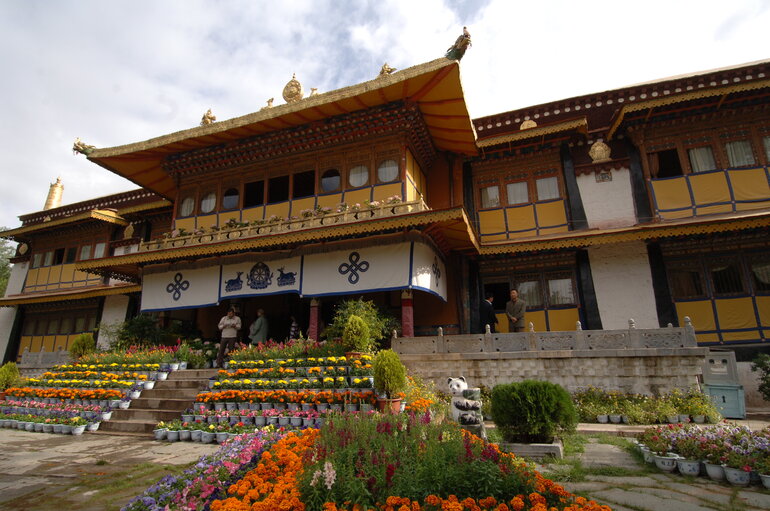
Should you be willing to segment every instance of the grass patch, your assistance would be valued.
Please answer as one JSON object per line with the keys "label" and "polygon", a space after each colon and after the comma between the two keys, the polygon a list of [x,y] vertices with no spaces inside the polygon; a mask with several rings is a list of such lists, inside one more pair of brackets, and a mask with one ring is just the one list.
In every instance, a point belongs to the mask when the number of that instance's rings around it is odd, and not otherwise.
{"label": "grass patch", "polygon": [[591,435],[591,439],[592,438],[596,439],[596,442],[601,444],[617,446],[618,447],[625,448],[629,446],[633,446],[633,443],[629,439],[615,435],[611,435],[606,433],[598,433],[600,434]]}
{"label": "grass patch", "polygon": [[585,452],[585,445],[588,441],[587,436],[579,433],[572,433],[570,434],[566,434],[561,438],[563,445],[565,457],[572,456]]}

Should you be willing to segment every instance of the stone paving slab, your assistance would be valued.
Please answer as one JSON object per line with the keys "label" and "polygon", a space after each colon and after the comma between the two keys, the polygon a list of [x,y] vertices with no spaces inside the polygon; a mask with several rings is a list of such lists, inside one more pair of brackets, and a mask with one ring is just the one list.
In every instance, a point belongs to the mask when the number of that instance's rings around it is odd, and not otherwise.
{"label": "stone paving slab", "polygon": [[616,504],[631,506],[636,509],[647,511],[711,511],[721,508],[709,507],[693,502],[684,502],[680,500],[673,501],[669,499],[660,497],[649,492],[636,491],[614,488],[608,490],[600,491],[591,495],[597,502],[609,504],[612,508]]}

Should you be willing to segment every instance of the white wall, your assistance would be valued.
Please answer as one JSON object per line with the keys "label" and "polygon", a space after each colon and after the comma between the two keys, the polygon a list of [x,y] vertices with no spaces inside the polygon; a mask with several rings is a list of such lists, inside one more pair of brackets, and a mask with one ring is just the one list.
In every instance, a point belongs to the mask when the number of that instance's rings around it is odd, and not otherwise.
{"label": "white wall", "polygon": [[603,329],[619,329],[628,328],[628,320],[633,317],[637,328],[659,328],[651,272],[645,243],[641,241],[627,243],[595,246],[588,249],[590,264]]}
{"label": "white wall", "polygon": [[[125,321],[129,301],[129,297],[125,295],[114,295],[105,297],[104,305],[100,325],[113,325]],[[97,345],[102,348],[107,348],[113,339],[109,335],[108,333],[100,328]]]}
{"label": "white wall", "polygon": [[610,171],[611,181],[598,182],[595,173],[577,176],[577,182],[588,222],[590,228],[607,228],[636,225],[636,218],[629,170],[625,168],[621,169]]}
{"label": "white wall", "polygon": [[[0,358],[4,355],[10,341],[10,336],[17,311],[17,307],[2,307],[0,310]],[[23,262],[12,265],[5,296],[8,296],[21,293],[28,271],[28,262]]]}

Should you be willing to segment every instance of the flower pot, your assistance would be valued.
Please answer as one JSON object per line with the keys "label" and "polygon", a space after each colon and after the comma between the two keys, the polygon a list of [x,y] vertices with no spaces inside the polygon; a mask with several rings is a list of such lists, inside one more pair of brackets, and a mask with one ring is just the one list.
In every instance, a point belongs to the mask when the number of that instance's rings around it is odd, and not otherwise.
{"label": "flower pot", "polygon": [[750,472],[745,471],[741,469],[739,469],[723,466],[726,480],[731,484],[735,486],[748,486],[750,482]]}
{"label": "flower pot", "polygon": [[597,415],[597,422],[600,423],[604,424],[609,422],[609,415],[603,414],[599,414],[601,415]]}
{"label": "flower pot", "polygon": [[175,442],[179,441],[179,431],[170,431],[170,430],[166,432],[166,440],[170,442]]}
{"label": "flower pot", "polygon": [[278,422],[279,426],[284,426],[289,425],[290,421],[290,417],[283,417],[283,416],[278,418]]}
{"label": "flower pot", "polygon": [[287,406],[287,404],[285,403],[273,403],[273,408],[277,410],[286,410]]}
{"label": "flower pot", "polygon": [[358,410],[359,405],[357,404],[351,403],[347,403],[349,404],[345,404],[345,411],[348,412],[357,412]]}
{"label": "flower pot", "polygon": [[667,472],[673,472],[677,467],[677,456],[668,456],[653,455],[654,461],[658,469]]}
{"label": "flower pot", "polygon": [[43,432],[46,433],[50,433],[54,432],[54,425],[50,424],[43,424]]}
{"label": "flower pot", "polygon": [[96,421],[97,422],[89,422],[87,426],[87,430],[91,432],[99,430],[100,422]]}
{"label": "flower pot", "polygon": [[610,414],[609,417],[610,422],[616,424],[617,424],[621,423],[622,417],[621,415],[617,414]]}
{"label": "flower pot", "polygon": [[216,435],[212,432],[203,431],[201,435],[201,442],[204,443],[212,443],[215,439]]}
{"label": "flower pot", "polygon": [[101,420],[106,421],[110,420],[113,412],[111,411],[107,412],[101,412]]}
{"label": "flower pot", "polygon": [[694,415],[693,418],[693,422],[697,424],[701,424],[705,423],[705,416],[703,415]]}
{"label": "flower pot", "polygon": [[680,423],[688,423],[690,422],[690,418],[689,415],[681,414],[678,417]]}
{"label": "flower pot", "polygon": [[185,422],[192,422],[194,419],[194,415],[190,414],[182,414],[182,421]]}
{"label": "flower pot", "polygon": [[216,441],[219,445],[220,444],[224,443],[228,438],[228,433],[226,432],[217,432],[216,435]]}
{"label": "flower pot", "polygon": [[234,402],[226,402],[225,404],[227,412],[228,411],[232,411],[237,410],[238,405]]}
{"label": "flower pot", "polygon": [[25,425],[25,431],[32,432],[34,431],[35,422],[27,422]]}
{"label": "flower pot", "polygon": [[288,403],[288,410],[295,411],[299,410],[300,406],[299,403]]}
{"label": "flower pot", "polygon": [[188,365],[187,361],[180,361],[179,366],[179,370],[186,370],[188,366]]}
{"label": "flower pot", "polygon": [[149,390],[153,389],[155,385],[155,381],[151,380],[147,380],[145,381],[144,382],[144,388],[145,390]]}
{"label": "flower pot", "polygon": [[128,395],[131,400],[140,398],[141,394],[141,392],[142,391],[134,390],[130,392],[129,393]]}
{"label": "flower pot", "polygon": [[671,424],[675,424],[678,423],[679,419],[679,416],[677,415],[673,415],[671,416],[667,416],[667,422]]}
{"label": "flower pot", "polygon": [[200,442],[203,431],[201,430],[196,429],[191,431],[191,440],[195,442]]}
{"label": "flower pot", "polygon": [[310,427],[314,426],[315,420],[316,419],[308,418],[302,418],[302,426],[305,427]]}
{"label": "flower pot", "polygon": [[253,417],[247,415],[245,416],[242,415],[238,418],[240,418],[240,422],[241,422],[245,425],[251,425],[253,422]]}
{"label": "flower pot", "polygon": [[176,371],[180,369],[180,363],[178,362],[173,362],[169,364],[169,366],[171,371]]}
{"label": "flower pot", "polygon": [[269,416],[271,417],[266,417],[266,424],[271,425],[269,424],[276,425],[278,424],[278,417],[274,416]]}
{"label": "flower pot", "polygon": [[73,436],[79,436],[83,434],[86,428],[85,424],[80,426],[75,426],[72,428],[72,432],[71,432]]}
{"label": "flower pot", "polygon": [[119,406],[120,409],[128,409],[130,405],[130,401],[121,401],[118,406]]}
{"label": "flower pot", "polygon": [[319,403],[316,405],[316,409],[319,411],[324,411],[328,409],[329,407],[328,403]]}
{"label": "flower pot", "polygon": [[303,422],[303,418],[301,417],[291,417],[290,420],[292,426],[297,427],[301,426]]}
{"label": "flower pot", "polygon": [[257,427],[261,427],[266,425],[266,418],[262,416],[255,416],[254,418],[255,424]]}
{"label": "flower pot", "polygon": [[378,411],[385,413],[400,413],[401,409],[401,405],[402,399],[382,399],[378,398],[376,404]]}
{"label": "flower pot", "polygon": [[42,432],[43,430],[43,423],[34,423],[34,431],[37,432]]}
{"label": "flower pot", "polygon": [[163,381],[167,380],[168,374],[168,372],[163,371],[159,371],[157,374],[157,380],[159,381]]}
{"label": "flower pot", "polygon": [[182,441],[190,441],[191,439],[191,431],[189,430],[180,430],[179,433],[179,440]]}
{"label": "flower pot", "polygon": [[770,489],[770,475],[760,474],[759,475],[762,483],[765,488]]}
{"label": "flower pot", "polygon": [[705,462],[706,471],[709,478],[715,481],[720,481],[724,480],[725,476],[724,468],[720,465],[707,462]]}
{"label": "flower pot", "polygon": [[221,417],[217,417],[217,422],[220,424],[229,424],[230,420],[230,417],[226,416],[219,416]]}
{"label": "flower pot", "polygon": [[214,410],[217,411],[225,410],[225,403],[223,402],[217,402],[215,403],[214,404]]}
{"label": "flower pot", "polygon": [[359,410],[362,412],[369,412],[373,410],[373,405],[367,403],[365,404],[360,404],[359,406]]}
{"label": "flower pot", "polygon": [[677,467],[680,473],[680,474],[693,477],[697,477],[700,473],[700,468],[701,464],[700,460],[677,459]]}
{"label": "flower pot", "polygon": [[71,434],[73,427],[69,425],[62,425],[61,432],[61,433],[66,435]]}

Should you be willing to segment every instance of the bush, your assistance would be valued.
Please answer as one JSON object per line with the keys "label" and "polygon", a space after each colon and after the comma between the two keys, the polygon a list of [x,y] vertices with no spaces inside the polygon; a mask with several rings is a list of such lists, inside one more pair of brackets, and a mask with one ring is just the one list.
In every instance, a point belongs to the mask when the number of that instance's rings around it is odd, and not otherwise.
{"label": "bush", "polygon": [[375,304],[371,301],[357,300],[354,299],[342,301],[338,306],[333,321],[323,332],[322,337],[328,340],[332,340],[342,338],[349,318],[352,314],[359,317],[366,323],[369,328],[372,339],[374,343],[379,342],[385,338],[389,338],[393,329],[398,329],[398,322],[393,318],[387,314],[379,310]]}
{"label": "bush", "polygon": [[395,394],[405,391],[407,386],[406,371],[398,356],[398,354],[391,350],[382,350],[375,355],[373,362],[374,385],[377,392],[386,394],[387,398],[392,399]]}
{"label": "bush", "polygon": [[513,442],[551,442],[558,433],[567,433],[575,431],[578,419],[577,413],[568,392],[559,385],[543,381],[526,380],[522,382],[498,385],[492,389],[492,413],[495,423],[506,441]]}
{"label": "bush", "polygon": [[74,359],[78,359],[85,355],[95,352],[96,348],[96,344],[91,333],[83,333],[75,337],[69,350],[70,356]]}
{"label": "bush", "polygon": [[759,390],[765,400],[770,402],[770,355],[766,354],[759,354],[752,362],[751,369],[753,372],[760,371],[759,380],[760,378]]}
{"label": "bush", "polygon": [[354,314],[349,316],[347,323],[343,332],[342,341],[346,351],[351,351],[368,353],[373,349],[375,340],[372,338],[370,329],[364,320]]}
{"label": "bush", "polygon": [[0,391],[4,391],[8,388],[15,386],[21,378],[21,376],[18,368],[14,362],[8,362],[0,368]]}

